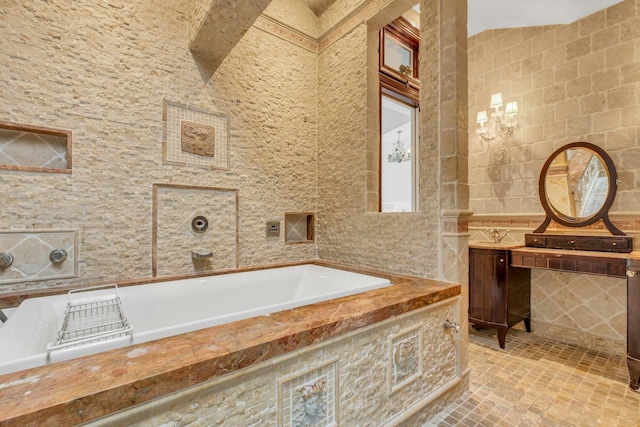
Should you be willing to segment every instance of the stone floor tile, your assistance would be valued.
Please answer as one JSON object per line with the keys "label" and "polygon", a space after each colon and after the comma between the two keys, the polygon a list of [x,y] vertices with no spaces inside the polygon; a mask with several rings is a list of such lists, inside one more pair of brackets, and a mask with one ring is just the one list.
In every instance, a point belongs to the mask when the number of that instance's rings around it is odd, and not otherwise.
{"label": "stone floor tile", "polygon": [[615,427],[640,426],[640,394],[629,389],[626,360],[623,356],[563,343],[517,330],[510,330],[505,349],[500,349],[497,342],[495,331],[471,329],[469,340],[470,388],[458,400],[445,408],[442,413],[424,426],[458,427],[462,426],[555,427]]}

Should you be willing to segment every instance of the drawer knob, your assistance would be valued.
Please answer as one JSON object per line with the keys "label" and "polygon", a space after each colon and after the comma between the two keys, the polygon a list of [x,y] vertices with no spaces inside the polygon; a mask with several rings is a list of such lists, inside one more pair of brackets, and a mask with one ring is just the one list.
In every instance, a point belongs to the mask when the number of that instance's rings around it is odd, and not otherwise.
{"label": "drawer knob", "polygon": [[632,270],[627,270],[626,275],[628,276],[626,277],[632,278],[636,276],[637,274],[637,272]]}
{"label": "drawer knob", "polygon": [[612,245],[613,246],[617,246],[617,242],[613,242]]}

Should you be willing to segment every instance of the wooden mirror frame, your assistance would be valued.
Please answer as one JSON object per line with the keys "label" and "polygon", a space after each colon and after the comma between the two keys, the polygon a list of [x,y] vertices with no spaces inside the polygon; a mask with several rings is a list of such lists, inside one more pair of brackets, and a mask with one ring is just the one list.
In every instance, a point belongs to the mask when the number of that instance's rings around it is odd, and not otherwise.
{"label": "wooden mirror frame", "polygon": [[[608,216],[609,210],[612,205],[615,198],[617,187],[617,175],[614,163],[608,154],[601,148],[593,144],[586,142],[575,142],[562,146],[551,154],[545,163],[541,171],[539,181],[539,197],[542,205],[546,213],[546,217],[544,221],[533,233],[543,233],[550,223],[552,219],[559,224],[570,227],[581,227],[590,225],[602,219],[608,230],[614,235],[625,235],[625,233],[612,224]],[[609,184],[606,198],[601,208],[594,214],[588,217],[578,219],[558,212],[549,202],[546,192],[546,179],[548,170],[551,164],[558,155],[563,152],[573,148],[582,148],[590,150],[596,153],[604,163],[607,171]]]}

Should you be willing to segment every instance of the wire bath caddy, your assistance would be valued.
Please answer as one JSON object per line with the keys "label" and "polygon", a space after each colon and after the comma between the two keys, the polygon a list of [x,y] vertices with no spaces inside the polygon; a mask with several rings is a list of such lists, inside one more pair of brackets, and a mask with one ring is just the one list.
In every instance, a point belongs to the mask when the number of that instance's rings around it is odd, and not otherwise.
{"label": "wire bath caddy", "polygon": [[[117,293],[117,284],[92,287],[69,291],[63,324],[57,335],[56,343],[48,343],[47,352],[99,342],[126,336],[132,336],[133,326],[129,324],[123,312],[120,298]],[[113,292],[103,293],[89,297],[80,295],[82,292],[95,291],[100,289],[113,290]]]}

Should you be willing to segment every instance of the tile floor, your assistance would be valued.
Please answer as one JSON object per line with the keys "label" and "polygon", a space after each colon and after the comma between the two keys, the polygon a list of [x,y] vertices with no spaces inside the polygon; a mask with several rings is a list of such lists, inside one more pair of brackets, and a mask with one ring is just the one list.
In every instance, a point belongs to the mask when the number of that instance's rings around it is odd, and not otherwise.
{"label": "tile floor", "polygon": [[507,335],[506,350],[499,349],[494,330],[471,330],[470,334],[469,357],[471,370],[470,377],[470,389],[425,426],[578,426],[582,427],[599,426],[640,426],[640,393],[630,390],[625,356],[614,355],[552,340],[517,330],[510,330]]}

